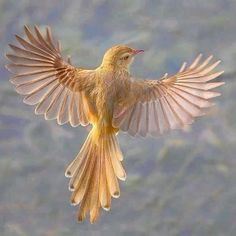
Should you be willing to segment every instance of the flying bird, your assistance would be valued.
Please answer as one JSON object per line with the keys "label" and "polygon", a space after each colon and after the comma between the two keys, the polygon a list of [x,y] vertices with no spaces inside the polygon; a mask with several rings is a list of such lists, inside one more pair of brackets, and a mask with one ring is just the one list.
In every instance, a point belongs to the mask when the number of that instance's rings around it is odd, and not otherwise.
{"label": "flying bird", "polygon": [[89,212],[91,224],[96,221],[101,207],[108,211],[111,205],[111,197],[117,198],[121,195],[118,180],[126,180],[126,173],[121,163],[123,158],[116,136],[119,131],[127,132],[132,136],[158,136],[171,129],[180,129],[192,123],[195,117],[202,116],[206,108],[212,107],[211,98],[217,97],[221,93],[211,90],[224,84],[224,82],[212,82],[212,80],[220,76],[224,71],[213,72],[220,61],[212,62],[212,55],[202,60],[202,54],[198,55],[194,61],[188,65],[184,62],[176,74],[169,76],[165,74],[162,78],[153,80],[137,79],[129,73],[129,68],[134,58],[144,52],[125,45],[113,46],[105,52],[100,66],[93,70],[74,67],[69,58],[64,60],[62,56],[59,42],[53,39],[50,28],[46,26],[46,31],[43,35],[36,25],[32,31],[24,25],[25,39],[15,34],[18,45],[9,44],[12,52],[6,55],[10,62],[6,67],[13,75],[10,80],[15,86],[16,91],[24,96],[23,102],[30,105],[36,105],[35,114],[43,114],[46,120],[55,119],[59,125],[67,123],[74,127],[79,125],[86,126],[91,124],[91,129],[79,153],[66,169],[65,176],[69,178],[69,188],[71,192],[71,205],[79,205],[77,216],[78,221],[83,221]]}

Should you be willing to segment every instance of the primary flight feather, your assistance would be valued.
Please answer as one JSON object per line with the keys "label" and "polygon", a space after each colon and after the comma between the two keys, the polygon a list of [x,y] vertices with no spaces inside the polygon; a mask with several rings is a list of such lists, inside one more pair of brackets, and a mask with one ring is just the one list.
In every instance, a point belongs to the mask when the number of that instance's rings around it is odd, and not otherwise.
{"label": "primary flight feather", "polygon": [[201,53],[189,66],[184,62],[177,74],[171,76],[165,75],[159,80],[137,80],[129,74],[129,67],[135,56],[144,51],[134,49],[124,45],[117,45],[107,50],[99,67],[93,70],[78,68],[71,65],[70,59],[64,60],[61,54],[59,42],[54,40],[49,27],[46,28],[46,34],[42,35],[36,25],[33,32],[25,25],[26,40],[16,34],[16,39],[20,46],[9,44],[12,52],[6,55],[10,62],[6,67],[14,75],[10,80],[15,86],[17,92],[25,96],[23,101],[30,105],[36,105],[35,114],[43,114],[46,120],[55,119],[59,125],[69,122],[73,127],[80,125],[84,126],[91,124],[92,128],[79,153],[67,168],[65,175],[70,178],[69,187],[71,193],[71,203],[75,205],[80,204],[77,218],[81,222],[89,211],[91,224],[98,218],[100,206],[106,210],[110,209],[111,197],[118,198],[120,194],[118,179],[125,180],[126,174],[121,163],[123,157],[116,136],[118,130],[127,131],[131,136],[139,135],[143,136],[152,135],[159,135],[171,129],[181,128],[192,123],[194,118],[204,114],[204,109],[212,105],[211,99],[221,94],[211,89],[221,86],[225,82],[212,82],[212,80],[220,76],[224,71],[212,72],[221,61],[212,62],[212,55],[203,61]]}

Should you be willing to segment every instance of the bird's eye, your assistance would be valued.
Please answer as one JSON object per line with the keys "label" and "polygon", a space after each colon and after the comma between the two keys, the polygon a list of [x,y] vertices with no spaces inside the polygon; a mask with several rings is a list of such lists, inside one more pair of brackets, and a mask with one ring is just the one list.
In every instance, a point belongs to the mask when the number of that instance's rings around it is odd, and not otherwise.
{"label": "bird's eye", "polygon": [[125,60],[127,60],[129,57],[129,55],[128,55],[123,58]]}

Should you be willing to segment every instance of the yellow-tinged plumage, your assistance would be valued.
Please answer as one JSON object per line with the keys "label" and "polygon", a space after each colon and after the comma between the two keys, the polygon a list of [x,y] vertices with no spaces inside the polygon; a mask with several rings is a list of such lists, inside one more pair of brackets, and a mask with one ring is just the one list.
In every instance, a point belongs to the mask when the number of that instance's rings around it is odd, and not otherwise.
{"label": "yellow-tinged plumage", "polygon": [[37,26],[34,27],[34,34],[26,25],[24,28],[27,40],[15,35],[20,47],[11,44],[9,45],[13,52],[5,56],[12,62],[5,67],[15,75],[10,80],[16,87],[18,93],[25,95],[24,102],[30,105],[36,105],[35,113],[44,115],[45,119],[56,119],[59,125],[69,122],[72,126],[92,124],[92,128],[86,140],[79,153],[67,168],[65,175],[70,178],[69,189],[72,193],[70,202],[74,205],[80,204],[77,220],[82,221],[89,212],[91,224],[98,218],[100,206],[109,211],[111,203],[111,197],[118,198],[120,194],[118,179],[125,180],[126,174],[121,163],[123,159],[116,136],[119,130],[125,131],[134,136],[160,135],[170,129],[182,128],[192,123],[195,117],[203,115],[203,110],[213,105],[209,99],[221,95],[211,89],[221,86],[224,82],[210,82],[224,72],[212,72],[220,61],[210,63],[212,56],[202,61],[201,53],[188,68],[185,62],[174,76],[165,75],[159,80],[136,80],[129,75],[129,67],[135,56],[144,50],[136,50],[125,45],[117,45],[107,50],[99,67],[94,70],[88,70],[72,66],[69,58],[65,62],[61,56],[60,43],[54,41],[50,30],[47,26],[45,37],[41,34]]}

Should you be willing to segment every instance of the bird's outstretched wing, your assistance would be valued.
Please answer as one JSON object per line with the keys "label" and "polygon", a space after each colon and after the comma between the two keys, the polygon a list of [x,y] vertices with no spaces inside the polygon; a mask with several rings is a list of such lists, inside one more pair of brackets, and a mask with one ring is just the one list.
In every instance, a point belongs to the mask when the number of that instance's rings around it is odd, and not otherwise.
{"label": "bird's outstretched wing", "polygon": [[34,27],[34,33],[31,32],[29,28],[25,25],[24,29],[27,39],[23,39],[17,35],[15,36],[20,46],[9,44],[14,53],[6,54],[6,57],[12,62],[5,67],[15,75],[10,80],[16,87],[16,91],[24,96],[24,103],[31,105],[37,105],[35,109],[35,114],[44,114],[45,119],[57,119],[58,124],[63,124],[69,122],[72,126],[83,125],[87,125],[89,122],[88,107],[86,104],[86,96],[93,87],[95,72],[92,70],[85,70],[73,67],[70,62],[70,59],[64,61],[61,55],[60,48],[60,43],[53,40],[50,29],[47,27],[45,36],[42,35],[37,26]]}
{"label": "bird's outstretched wing", "polygon": [[169,77],[166,75],[159,80],[130,80],[130,96],[128,96],[119,102],[114,111],[113,118],[113,126],[127,132],[133,136],[138,135],[145,136],[149,134],[154,136],[161,134],[170,129],[182,128],[184,126],[193,122],[194,117],[203,115],[203,109],[211,106],[213,104],[208,100],[221,94],[220,93],[210,90],[224,84],[224,82],[210,82],[214,79],[221,75],[224,71],[212,72],[215,67],[221,62],[219,60],[211,64],[212,55],[203,61],[201,61],[202,55],[200,54],[193,62],[190,66],[186,67],[186,63],[183,64],[178,73]]}

